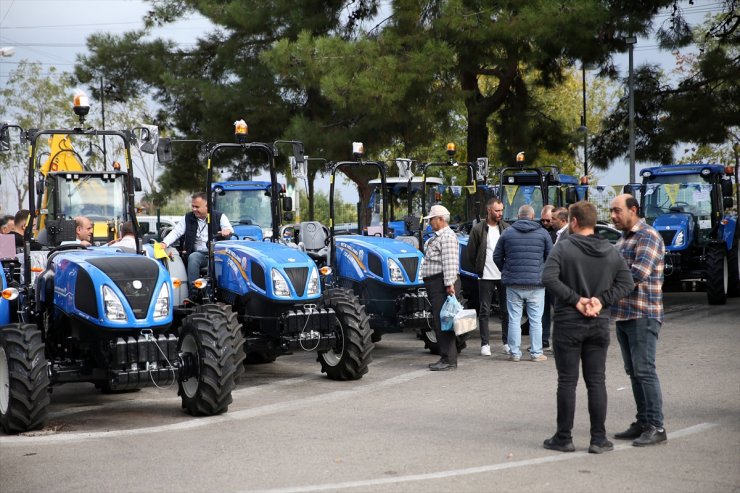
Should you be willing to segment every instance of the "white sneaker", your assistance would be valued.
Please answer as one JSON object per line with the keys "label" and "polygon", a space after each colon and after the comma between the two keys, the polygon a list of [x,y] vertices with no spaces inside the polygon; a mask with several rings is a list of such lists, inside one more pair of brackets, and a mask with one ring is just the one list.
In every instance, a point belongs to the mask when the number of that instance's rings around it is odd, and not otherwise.
{"label": "white sneaker", "polygon": [[504,354],[510,354],[511,351],[509,345],[507,344],[503,344],[501,352]]}
{"label": "white sneaker", "polygon": [[481,355],[484,356],[491,356],[491,354],[490,345],[486,344],[486,345],[481,346]]}

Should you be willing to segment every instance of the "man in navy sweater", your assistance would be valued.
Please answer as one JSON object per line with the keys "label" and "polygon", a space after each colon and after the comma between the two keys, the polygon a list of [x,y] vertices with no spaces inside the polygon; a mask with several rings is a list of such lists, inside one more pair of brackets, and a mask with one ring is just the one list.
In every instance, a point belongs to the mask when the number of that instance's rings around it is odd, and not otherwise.
{"label": "man in navy sweater", "polygon": [[521,323],[522,311],[526,308],[530,326],[530,360],[537,362],[547,361],[547,357],[542,354],[542,319],[544,307],[545,290],[541,278],[544,263],[552,247],[552,241],[550,236],[540,223],[535,221],[533,208],[527,204],[519,208],[517,221],[503,232],[493,254],[494,261],[501,272],[501,282],[506,288],[509,318],[508,341],[511,361],[518,362],[521,358]]}

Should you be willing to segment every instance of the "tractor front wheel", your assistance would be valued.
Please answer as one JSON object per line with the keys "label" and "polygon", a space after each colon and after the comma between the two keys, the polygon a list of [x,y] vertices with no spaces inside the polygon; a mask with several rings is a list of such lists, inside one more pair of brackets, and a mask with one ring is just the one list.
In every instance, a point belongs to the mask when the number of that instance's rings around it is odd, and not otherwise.
{"label": "tractor front wheel", "polygon": [[328,290],[324,295],[323,306],[334,309],[338,321],[335,346],[329,350],[320,352],[318,358],[321,365],[321,371],[326,373],[328,377],[334,380],[353,380],[360,379],[368,370],[368,365],[371,361],[371,355],[374,345],[371,340],[373,331],[370,327],[369,318],[356,296],[349,290],[337,288]]}
{"label": "tractor front wheel", "polygon": [[40,332],[35,324],[12,324],[0,329],[0,425],[5,433],[20,433],[40,428],[44,425],[50,400],[48,392],[49,381],[44,343]]}
{"label": "tractor front wheel", "polygon": [[[433,328],[425,327],[420,329],[420,335],[425,345],[425,349],[429,349],[430,353],[435,355],[439,355],[440,353],[439,343],[437,339],[436,334]],[[433,320],[429,320],[433,323]]]}
{"label": "tractor front wheel", "polygon": [[182,407],[193,416],[213,415],[225,412],[232,401],[231,393],[234,387],[236,353],[233,343],[233,335],[229,327],[226,314],[217,315],[210,313],[210,309],[205,312],[197,312],[189,315],[184,319],[179,334],[178,351],[181,362],[181,372],[178,379],[179,393],[182,400]]}

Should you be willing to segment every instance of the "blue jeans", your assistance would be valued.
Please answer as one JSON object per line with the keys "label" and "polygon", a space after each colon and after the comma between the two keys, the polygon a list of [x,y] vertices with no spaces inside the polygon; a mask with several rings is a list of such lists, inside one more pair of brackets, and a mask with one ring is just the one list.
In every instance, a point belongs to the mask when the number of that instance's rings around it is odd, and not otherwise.
{"label": "blue jeans", "polygon": [[192,282],[201,277],[200,272],[200,268],[208,266],[208,256],[207,252],[195,251],[188,255],[187,262],[188,290],[191,298],[195,295],[195,289]]}
{"label": "blue jeans", "polygon": [[521,321],[523,310],[526,307],[530,328],[530,354],[533,358],[542,354],[542,319],[544,304],[545,288],[527,288],[523,289],[512,286],[506,286],[507,304],[509,317],[508,343],[512,356],[521,357],[520,347],[521,343]]}
{"label": "blue jeans", "polygon": [[626,372],[630,377],[633,393],[637,408],[636,419],[638,423],[662,427],[664,418],[662,411],[662,392],[655,365],[656,349],[661,323],[655,319],[644,318],[632,320],[616,322],[616,334],[621,350]]}

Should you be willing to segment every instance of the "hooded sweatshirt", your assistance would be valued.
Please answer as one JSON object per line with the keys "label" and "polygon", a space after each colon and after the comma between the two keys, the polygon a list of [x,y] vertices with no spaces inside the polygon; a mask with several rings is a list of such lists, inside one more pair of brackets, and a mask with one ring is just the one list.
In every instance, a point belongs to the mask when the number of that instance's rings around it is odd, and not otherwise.
{"label": "hooded sweatshirt", "polygon": [[555,312],[554,317],[555,322],[570,322],[583,320],[584,316],[579,313],[575,306],[581,297],[588,298],[597,297],[603,306],[598,318],[609,318],[608,307],[621,298],[628,295],[634,288],[634,283],[628,266],[616,249],[609,242],[594,235],[587,236],[576,234],[571,234],[565,238],[561,238],[553,248],[546,262],[541,280],[554,299]]}
{"label": "hooded sweatshirt", "polygon": [[532,220],[519,219],[502,233],[493,254],[494,261],[502,274],[502,285],[507,286],[513,286],[523,288],[542,288],[541,280],[544,263],[552,247],[552,242],[548,233],[539,223]]}

